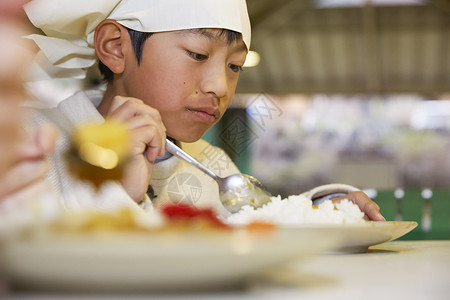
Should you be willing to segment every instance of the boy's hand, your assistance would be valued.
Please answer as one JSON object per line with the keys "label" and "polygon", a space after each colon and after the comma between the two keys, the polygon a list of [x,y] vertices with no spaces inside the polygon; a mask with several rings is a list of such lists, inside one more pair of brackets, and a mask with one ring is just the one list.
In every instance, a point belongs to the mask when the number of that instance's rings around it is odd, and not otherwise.
{"label": "boy's hand", "polygon": [[164,155],[166,135],[166,129],[162,122],[159,112],[155,109],[145,104],[140,100],[135,98],[115,96],[106,117],[120,121],[126,124],[130,130],[132,140],[130,149],[131,159],[126,168],[121,183],[132,199],[138,202],[143,200],[147,191],[153,169],[153,165],[156,157]]}
{"label": "boy's hand", "polygon": [[351,192],[344,196],[332,199],[333,202],[338,202],[344,199],[347,199],[358,205],[361,210],[365,214],[364,219],[368,220],[377,221],[385,221],[385,218],[381,215],[380,211],[380,207],[373,201],[363,192],[359,191],[354,191],[356,192]]}

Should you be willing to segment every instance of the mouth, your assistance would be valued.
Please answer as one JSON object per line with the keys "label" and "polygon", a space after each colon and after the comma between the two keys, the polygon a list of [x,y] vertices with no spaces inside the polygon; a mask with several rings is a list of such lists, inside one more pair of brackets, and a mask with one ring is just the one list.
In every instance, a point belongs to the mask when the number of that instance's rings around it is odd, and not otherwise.
{"label": "mouth", "polygon": [[200,108],[188,108],[186,109],[190,112],[201,121],[207,123],[213,123],[219,119],[220,117],[220,112],[216,108],[210,107],[204,107]]}

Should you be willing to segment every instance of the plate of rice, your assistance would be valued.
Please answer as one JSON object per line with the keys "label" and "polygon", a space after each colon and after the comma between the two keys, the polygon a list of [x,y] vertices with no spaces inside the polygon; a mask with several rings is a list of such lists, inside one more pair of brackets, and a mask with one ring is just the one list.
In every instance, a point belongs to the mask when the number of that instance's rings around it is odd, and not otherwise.
{"label": "plate of rice", "polygon": [[299,232],[305,230],[311,231],[319,235],[324,235],[335,242],[335,248],[332,252],[362,252],[367,251],[368,247],[396,239],[406,234],[412,230],[417,226],[417,222],[403,221],[365,221],[364,214],[357,205],[350,201],[345,199],[338,203],[334,203],[330,200],[325,200],[319,205],[313,205],[311,200],[300,195],[293,195],[283,199],[279,196],[273,197],[271,201],[262,207],[256,209],[252,207],[248,206],[243,207],[240,211],[228,217],[224,222],[238,226],[248,224],[252,222],[265,222],[272,223],[285,229]]}

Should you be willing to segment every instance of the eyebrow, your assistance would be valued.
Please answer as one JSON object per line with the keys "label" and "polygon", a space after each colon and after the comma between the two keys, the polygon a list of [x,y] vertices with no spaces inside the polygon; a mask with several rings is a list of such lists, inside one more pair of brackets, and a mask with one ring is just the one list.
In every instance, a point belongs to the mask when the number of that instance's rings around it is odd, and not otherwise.
{"label": "eyebrow", "polygon": [[[180,33],[184,35],[188,34],[192,34],[199,35],[203,36],[210,40],[218,40],[222,38],[223,37],[227,38],[227,43],[227,44],[231,45],[234,42],[236,42],[236,51],[239,52],[248,52],[248,50],[245,44],[242,39],[242,35],[239,33],[241,35],[241,39],[235,39],[231,40],[226,37],[228,36],[227,35],[231,30],[226,29],[212,28],[193,28],[195,29],[191,29],[181,30]],[[238,41],[242,41],[242,43],[237,43]]]}

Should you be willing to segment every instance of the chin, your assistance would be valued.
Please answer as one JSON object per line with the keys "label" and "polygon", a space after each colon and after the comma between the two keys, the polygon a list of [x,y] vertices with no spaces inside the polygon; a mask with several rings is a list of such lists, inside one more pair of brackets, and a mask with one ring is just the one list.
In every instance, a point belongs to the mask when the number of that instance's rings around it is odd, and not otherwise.
{"label": "chin", "polygon": [[198,141],[203,136],[204,132],[200,134],[189,134],[173,135],[167,134],[171,137],[178,141],[186,143],[192,143]]}

